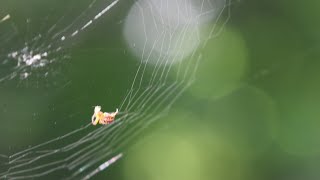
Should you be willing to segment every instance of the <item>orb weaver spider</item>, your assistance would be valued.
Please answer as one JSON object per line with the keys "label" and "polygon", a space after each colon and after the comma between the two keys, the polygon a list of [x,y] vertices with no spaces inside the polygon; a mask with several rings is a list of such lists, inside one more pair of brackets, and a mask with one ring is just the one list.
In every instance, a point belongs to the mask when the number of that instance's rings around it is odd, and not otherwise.
{"label": "orb weaver spider", "polygon": [[116,111],[116,112],[109,113],[107,112],[101,112],[101,106],[95,106],[94,111],[94,113],[92,117],[92,123],[93,125],[97,125],[98,123],[104,125],[106,125],[112,123],[114,121],[115,117],[118,113],[119,112],[117,108]]}

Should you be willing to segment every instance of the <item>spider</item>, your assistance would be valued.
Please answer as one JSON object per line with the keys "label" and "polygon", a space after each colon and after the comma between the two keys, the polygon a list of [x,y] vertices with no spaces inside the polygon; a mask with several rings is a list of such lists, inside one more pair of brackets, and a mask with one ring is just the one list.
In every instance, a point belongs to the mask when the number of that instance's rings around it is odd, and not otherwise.
{"label": "spider", "polygon": [[116,112],[108,113],[109,112],[104,112],[104,113],[99,110],[101,110],[101,106],[95,106],[94,111],[94,113],[92,117],[92,123],[93,125],[102,124],[104,125],[109,124],[113,122],[115,117],[119,111],[116,108]]}

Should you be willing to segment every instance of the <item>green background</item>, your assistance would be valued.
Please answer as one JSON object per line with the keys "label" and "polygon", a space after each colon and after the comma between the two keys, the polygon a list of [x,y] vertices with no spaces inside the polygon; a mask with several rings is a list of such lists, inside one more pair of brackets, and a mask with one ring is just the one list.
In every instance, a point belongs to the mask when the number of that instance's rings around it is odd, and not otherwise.
{"label": "green background", "polygon": [[[170,110],[169,114],[144,130],[139,136],[134,138],[126,149],[124,158],[108,169],[97,175],[93,179],[210,179],[225,180],[310,179],[320,179],[320,142],[318,138],[320,134],[320,85],[319,81],[320,73],[319,51],[320,29],[319,2],[312,0],[299,1],[269,0],[242,0],[233,2],[230,11],[231,17],[216,38],[209,40],[205,48],[200,50],[203,55],[196,74],[196,80],[179,99]],[[69,132],[90,122],[93,106],[100,105],[107,111],[115,109],[123,99],[132,82],[133,77],[139,63],[127,50],[122,35],[123,20],[132,2],[121,2],[87,31],[71,41],[65,43],[64,53],[71,56],[49,66],[50,77],[44,78],[42,72],[38,70],[26,80],[7,80],[0,83],[0,154],[11,154]],[[0,24],[1,31],[14,35],[10,41],[0,44],[1,53],[10,52],[40,32],[44,32],[64,14],[68,14],[58,26],[62,28],[74,20],[88,5],[88,1],[31,1],[5,0],[0,2],[0,18],[10,13],[14,27],[6,22]],[[1,65],[1,73],[13,71]],[[43,42],[50,43],[51,39],[44,39]],[[226,14],[219,23],[226,21]],[[26,23],[26,19],[31,19],[30,24]],[[83,17],[92,17],[89,13]],[[2,54],[0,62],[5,58]]]}

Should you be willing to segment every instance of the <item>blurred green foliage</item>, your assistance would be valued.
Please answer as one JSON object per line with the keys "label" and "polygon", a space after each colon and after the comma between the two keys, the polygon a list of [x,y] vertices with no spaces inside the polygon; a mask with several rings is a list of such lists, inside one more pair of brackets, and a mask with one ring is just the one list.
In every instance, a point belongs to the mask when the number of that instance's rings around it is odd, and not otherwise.
{"label": "blurred green foliage", "polygon": [[[143,138],[125,161],[125,171],[127,179],[240,179],[248,180],[265,179],[319,179],[320,136],[320,108],[319,79],[320,75],[319,50],[319,16],[317,12],[320,5],[317,1],[249,1],[238,2],[232,7],[230,20],[217,37],[209,41],[203,52],[204,57],[199,66],[195,82],[180,100],[165,119],[166,125],[161,127],[155,135],[148,138]],[[186,146],[181,146],[179,150],[175,150],[182,143],[190,143]]]}
{"label": "blurred green foliage", "polygon": [[[133,142],[134,146],[126,149],[127,153],[121,161],[97,176],[96,179],[126,179],[131,180],[146,179],[150,180],[161,179],[171,180],[176,179],[194,180],[199,179],[230,180],[309,179],[320,179],[320,142],[318,138],[320,134],[320,78],[319,47],[320,17],[319,12],[320,2],[311,0],[301,1],[296,0],[290,1],[242,0],[233,2],[231,9],[231,17],[220,33],[208,42],[207,46],[200,51],[203,55],[196,76],[196,81],[177,102],[166,117],[155,123]],[[25,81],[20,87],[10,83],[0,87],[0,127],[1,151],[5,154],[12,153],[34,144],[45,141],[70,131],[90,121],[92,106],[99,104],[108,109],[114,109],[124,97],[122,96],[130,85],[134,70],[138,67],[131,56],[123,52],[124,46],[120,39],[121,35],[120,25],[105,31],[107,23],[98,25],[100,29],[98,33],[85,36],[80,44],[72,50],[72,57],[66,66],[65,81],[58,79],[38,83],[50,83],[55,80],[62,88],[54,89],[50,86],[37,88],[27,86]]]}

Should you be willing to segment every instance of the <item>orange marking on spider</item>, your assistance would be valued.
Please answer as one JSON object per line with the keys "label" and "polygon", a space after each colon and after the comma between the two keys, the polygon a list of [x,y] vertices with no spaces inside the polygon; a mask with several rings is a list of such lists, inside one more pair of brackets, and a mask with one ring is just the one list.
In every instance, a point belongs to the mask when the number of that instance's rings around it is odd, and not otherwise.
{"label": "orange marking on spider", "polygon": [[119,112],[117,108],[116,111],[117,112],[111,112],[113,113],[104,112],[104,114],[101,110],[101,106],[95,106],[94,111],[94,113],[92,117],[92,123],[93,125],[97,125],[98,123],[103,125],[110,124],[114,121],[115,117],[118,113]]}

